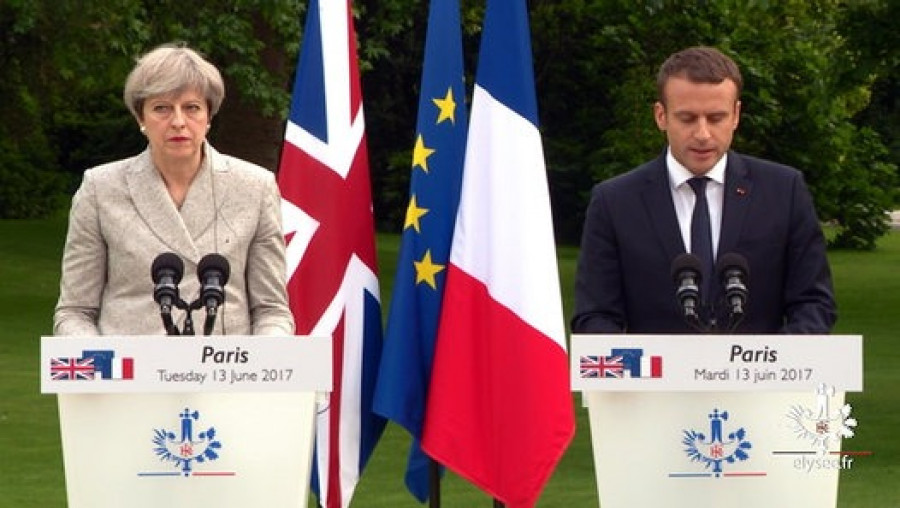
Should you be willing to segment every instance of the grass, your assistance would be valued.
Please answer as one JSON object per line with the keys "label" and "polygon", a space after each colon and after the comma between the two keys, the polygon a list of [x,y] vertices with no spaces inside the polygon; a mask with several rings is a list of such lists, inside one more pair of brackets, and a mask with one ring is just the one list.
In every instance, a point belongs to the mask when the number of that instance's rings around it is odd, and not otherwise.
{"label": "grass", "polygon": [[[53,307],[57,298],[60,256],[65,233],[65,220],[60,218],[40,221],[0,221],[0,508],[58,508],[66,505],[55,398],[39,394],[38,372],[39,336],[51,334]],[[900,506],[900,441],[894,437],[900,424],[900,393],[895,388],[900,380],[900,349],[892,342],[896,337],[896,309],[900,307],[900,232],[883,237],[876,252],[830,252],[838,299],[840,319],[835,333],[864,335],[865,392],[847,395],[859,424],[857,436],[843,444],[846,450],[872,450],[873,455],[856,459],[853,469],[842,472],[838,505],[842,508]],[[405,431],[390,424],[358,486],[353,506],[372,508],[421,507],[407,492],[402,482],[409,440]],[[587,414],[580,406],[580,397],[572,396],[578,419],[576,436],[545,489],[538,507],[597,506]],[[450,472],[442,484],[443,506],[491,506],[490,498]],[[388,302],[398,249],[397,236],[381,235],[378,239],[383,301]],[[576,248],[559,248],[560,271],[566,316],[571,312]]]}

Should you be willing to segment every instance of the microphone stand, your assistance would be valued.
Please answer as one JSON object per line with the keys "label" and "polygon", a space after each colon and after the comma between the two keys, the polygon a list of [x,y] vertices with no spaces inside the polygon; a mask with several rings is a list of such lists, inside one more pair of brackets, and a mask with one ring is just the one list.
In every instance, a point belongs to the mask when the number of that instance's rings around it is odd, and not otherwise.
{"label": "microphone stand", "polygon": [[710,329],[709,325],[704,325],[701,320],[699,315],[695,312],[687,315],[684,318],[688,325],[695,329],[697,332],[704,333],[709,333]]}
{"label": "microphone stand", "polygon": [[[207,303],[205,304],[206,312],[206,317],[204,323],[204,335],[208,336],[212,334],[217,316],[217,313],[219,306],[218,304],[214,302],[211,304],[208,299]],[[200,305],[201,308],[205,305]]]}
{"label": "microphone stand", "polygon": [[186,311],[185,323],[184,324],[183,335],[188,335],[193,336],[195,334],[190,306]]}
{"label": "microphone stand", "polygon": [[168,336],[175,336],[180,335],[178,329],[173,320],[171,313],[171,306],[165,305],[160,307],[160,313],[163,324]]}
{"label": "microphone stand", "polygon": [[737,292],[730,287],[726,287],[723,303],[728,312],[727,331],[732,334],[745,317],[746,293],[742,298],[739,292]]}
{"label": "microphone stand", "polygon": [[729,333],[733,333],[734,331],[743,319],[744,315],[743,311],[737,312],[733,311],[729,313],[728,329]]}
{"label": "microphone stand", "polygon": [[[717,313],[717,307],[713,304],[708,304],[710,319],[704,325],[695,313],[693,320],[686,316],[687,323],[702,333],[713,334],[719,333]],[[745,314],[742,307],[733,305],[725,300],[725,306],[728,310],[728,315],[727,326],[722,329],[723,333],[733,334],[738,326],[744,318]]]}
{"label": "microphone stand", "polygon": [[[714,334],[718,331],[716,312],[716,306],[711,303],[701,303],[698,301],[696,306],[682,306],[683,318],[686,324],[692,328],[697,332],[703,334]],[[708,320],[703,318],[708,316]]]}
{"label": "microphone stand", "polygon": [[[202,307],[202,303],[199,298],[190,304],[179,298],[176,303],[176,307],[186,312],[185,320],[183,328],[180,333],[178,327],[174,323],[171,316],[171,307],[161,311],[162,319],[168,335],[173,336],[183,335],[186,336],[191,336],[195,335],[194,325],[192,315],[192,311]],[[209,336],[209,331],[204,334]]]}
{"label": "microphone stand", "polygon": [[203,334],[206,336],[210,336],[213,330],[216,317],[216,308],[211,308],[213,309],[208,309],[206,318],[204,324]]}
{"label": "microphone stand", "polygon": [[718,331],[717,307],[714,303],[710,303],[706,306],[708,309],[708,314],[709,318],[706,324],[706,328],[705,333],[712,334],[716,334]]}
{"label": "microphone stand", "polygon": [[[195,335],[194,325],[192,316],[192,312],[195,310],[200,309],[203,305],[200,299],[198,298],[189,305],[185,304],[184,310],[186,311],[185,323],[184,324],[183,335]],[[209,335],[209,332],[205,331],[204,335]]]}

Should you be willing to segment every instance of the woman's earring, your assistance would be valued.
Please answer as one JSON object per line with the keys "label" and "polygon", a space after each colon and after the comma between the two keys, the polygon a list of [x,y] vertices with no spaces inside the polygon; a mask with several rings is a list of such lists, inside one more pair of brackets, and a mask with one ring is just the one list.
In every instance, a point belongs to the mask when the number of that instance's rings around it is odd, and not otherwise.
{"label": "woman's earring", "polygon": [[140,126],[140,131],[142,134],[146,134],[146,127],[143,125]]}

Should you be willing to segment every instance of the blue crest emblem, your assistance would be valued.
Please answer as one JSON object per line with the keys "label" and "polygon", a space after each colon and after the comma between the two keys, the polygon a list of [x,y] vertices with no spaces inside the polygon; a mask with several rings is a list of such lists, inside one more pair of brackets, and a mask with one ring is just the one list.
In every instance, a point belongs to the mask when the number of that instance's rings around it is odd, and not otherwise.
{"label": "blue crest emblem", "polygon": [[180,468],[183,476],[190,476],[194,463],[202,463],[215,460],[219,457],[219,451],[222,447],[221,443],[216,439],[216,431],[213,426],[195,433],[195,423],[199,421],[200,413],[186,408],[179,416],[181,423],[179,432],[175,432],[164,429],[155,429],[153,438],[154,452],[159,456],[160,460],[173,462],[175,467]]}
{"label": "blue crest emblem", "polygon": [[721,477],[723,464],[733,464],[738,461],[743,461],[749,458],[749,451],[752,446],[747,439],[746,432],[742,427],[726,434],[724,430],[724,422],[728,420],[729,416],[728,412],[715,409],[708,415],[710,420],[710,429],[708,435],[694,430],[684,430],[682,442],[685,447],[684,451],[692,461],[701,462],[707,469],[711,469],[715,477]]}

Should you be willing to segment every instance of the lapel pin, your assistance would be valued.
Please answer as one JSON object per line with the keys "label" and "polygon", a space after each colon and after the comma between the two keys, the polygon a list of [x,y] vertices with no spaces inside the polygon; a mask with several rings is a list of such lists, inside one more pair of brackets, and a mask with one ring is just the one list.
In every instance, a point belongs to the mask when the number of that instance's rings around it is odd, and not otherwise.
{"label": "lapel pin", "polygon": [[747,190],[746,189],[742,187],[738,187],[736,190],[737,195],[741,196],[745,196],[747,194]]}

